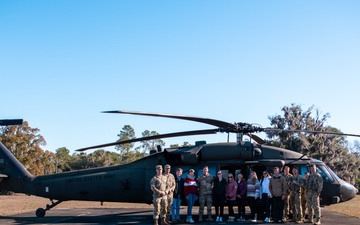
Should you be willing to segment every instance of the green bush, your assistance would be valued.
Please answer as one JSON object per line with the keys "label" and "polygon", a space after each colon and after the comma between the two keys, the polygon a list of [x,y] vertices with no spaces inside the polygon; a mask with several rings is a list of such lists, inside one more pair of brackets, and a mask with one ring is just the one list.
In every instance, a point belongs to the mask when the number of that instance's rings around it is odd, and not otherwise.
{"label": "green bush", "polygon": [[360,178],[356,179],[355,183],[355,187],[359,190],[358,194],[360,194]]}

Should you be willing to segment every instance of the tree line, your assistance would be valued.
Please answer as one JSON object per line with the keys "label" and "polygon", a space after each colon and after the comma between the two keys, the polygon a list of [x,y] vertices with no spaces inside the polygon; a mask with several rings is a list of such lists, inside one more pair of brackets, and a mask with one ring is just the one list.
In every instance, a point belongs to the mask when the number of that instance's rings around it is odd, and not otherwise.
{"label": "tree line", "polygon": [[[337,175],[360,188],[360,142],[356,141],[349,143],[345,136],[303,132],[299,133],[286,132],[286,130],[305,130],[325,132],[341,132],[339,129],[325,125],[330,114],[321,114],[320,111],[313,106],[305,110],[299,105],[292,104],[289,106],[284,106],[281,110],[283,115],[268,116],[272,128],[277,128],[285,130],[277,132],[269,132],[265,141],[270,145],[289,149],[309,156],[322,161],[335,171]],[[160,139],[141,141],[137,147],[132,143],[114,146],[118,152],[111,152],[100,149],[88,154],[86,153],[74,153],[70,156],[70,151],[65,147],[58,148],[54,152],[47,150],[43,150],[42,146],[46,145],[45,139],[39,134],[40,130],[29,126],[28,122],[24,121],[23,125],[2,127],[0,131],[0,140],[33,175],[39,175],[57,173],[97,167],[101,167],[128,163],[148,155],[151,149],[156,149],[157,145],[165,146],[165,142]],[[134,129],[129,125],[125,125],[117,135],[117,141],[121,141],[136,138]],[[145,130],[141,133],[142,137],[158,135],[156,131]],[[177,147],[191,145],[185,141],[182,145],[176,144],[169,147]]]}

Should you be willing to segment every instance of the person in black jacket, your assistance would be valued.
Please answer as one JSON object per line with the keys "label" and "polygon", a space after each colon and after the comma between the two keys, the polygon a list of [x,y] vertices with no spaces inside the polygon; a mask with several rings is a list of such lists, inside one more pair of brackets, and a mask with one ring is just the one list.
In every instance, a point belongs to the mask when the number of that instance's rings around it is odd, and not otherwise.
{"label": "person in black jacket", "polygon": [[[220,169],[218,172],[217,170],[217,175],[214,179],[213,194],[213,202],[215,207],[216,221],[217,222],[223,222],[223,213],[226,196],[225,195],[225,191],[227,183],[226,179],[222,177],[222,172]],[[219,207],[220,209],[220,215],[219,212]]]}
{"label": "person in black jacket", "polygon": [[181,221],[180,216],[180,211],[181,201],[184,197],[184,180],[182,177],[183,170],[181,168],[177,168],[176,172],[175,181],[175,188],[173,194],[173,198],[172,211],[171,216],[172,214],[172,221],[175,222],[179,222]]}

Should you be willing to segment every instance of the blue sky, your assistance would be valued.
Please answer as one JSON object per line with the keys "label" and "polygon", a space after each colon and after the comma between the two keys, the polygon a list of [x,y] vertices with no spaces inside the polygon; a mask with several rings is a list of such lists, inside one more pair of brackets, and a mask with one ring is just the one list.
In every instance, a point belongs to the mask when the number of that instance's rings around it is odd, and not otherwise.
{"label": "blue sky", "polygon": [[[78,148],[115,141],[123,126],[129,124],[134,128],[138,137],[147,129],[163,133],[213,128],[204,124],[160,118],[143,117],[128,115],[111,115],[99,113],[105,110],[128,110],[178,114],[212,118],[230,122],[249,122],[269,126],[268,116],[281,114],[281,108],[292,103],[301,104],[304,110],[313,105],[323,113],[330,113],[328,124],[346,133],[360,133],[358,124],[360,107],[358,103],[360,73],[360,1],[354,1],[201,1],[80,1],[29,1],[5,0],[0,2],[0,79],[2,98],[0,118],[24,118],[31,127],[38,128],[48,144],[42,149],[53,151],[64,146],[72,151]],[[166,145],[203,140],[210,142],[226,141],[226,134],[165,139]]]}

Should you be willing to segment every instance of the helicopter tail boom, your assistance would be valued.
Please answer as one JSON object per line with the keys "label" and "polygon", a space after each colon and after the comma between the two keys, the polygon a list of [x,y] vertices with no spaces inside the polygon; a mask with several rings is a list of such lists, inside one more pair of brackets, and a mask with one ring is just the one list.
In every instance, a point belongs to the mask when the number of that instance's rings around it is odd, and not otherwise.
{"label": "helicopter tail boom", "polygon": [[28,185],[35,178],[16,158],[0,141],[0,172],[1,170],[0,179],[0,189],[2,190],[11,191],[30,194],[31,192]]}

